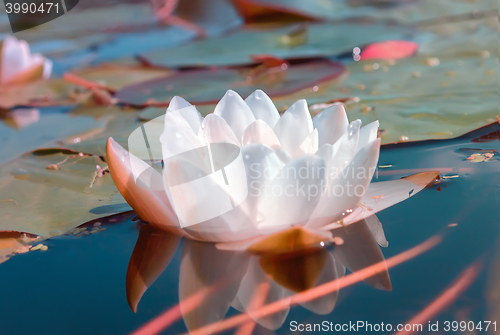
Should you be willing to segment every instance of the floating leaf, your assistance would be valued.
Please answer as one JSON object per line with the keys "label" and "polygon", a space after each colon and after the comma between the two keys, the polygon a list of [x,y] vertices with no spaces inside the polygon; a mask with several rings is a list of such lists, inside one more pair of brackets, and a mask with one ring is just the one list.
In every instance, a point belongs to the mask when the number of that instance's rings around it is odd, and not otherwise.
{"label": "floating leaf", "polygon": [[480,19],[474,18],[459,21],[421,27],[421,32],[415,37],[419,44],[419,53],[432,56],[460,58],[479,57],[488,57],[489,54],[494,55],[498,54],[498,49],[496,40],[498,39],[498,17],[496,16]]}
{"label": "floating leaf", "polygon": [[316,24],[300,25],[306,28],[306,44],[294,46],[288,46],[282,42],[282,38],[297,30],[296,25],[272,29],[261,27],[246,27],[232,34],[191,43],[177,47],[141,55],[151,63],[160,66],[174,67],[189,66],[238,65],[252,63],[252,55],[263,54],[268,54],[285,59],[303,57],[334,56],[350,50],[355,47],[387,39],[401,39],[409,35],[411,29],[400,26],[370,23],[324,23]]}
{"label": "floating leaf", "polygon": [[37,80],[37,81],[24,84],[0,86],[0,108],[7,109],[17,106],[45,106],[71,104],[71,101],[68,95],[68,86],[66,82],[61,79],[51,79],[47,80]]}
{"label": "floating leaf", "polygon": [[[7,112],[4,116],[3,122],[0,122],[0,144],[2,148],[2,154],[0,157],[0,164],[5,163],[25,153],[39,148],[48,147],[55,147],[59,146],[58,141],[65,139],[72,140],[72,141],[83,138],[86,133],[97,132],[105,127],[110,118],[104,118],[97,120],[93,117],[78,115],[71,113],[66,113],[62,107],[56,108],[42,108],[39,114],[39,120],[23,127],[16,129],[11,126],[11,122],[12,112]],[[20,109],[16,111],[24,111],[24,109]]]}
{"label": "floating leaf", "polygon": [[134,105],[155,104],[167,105],[173,96],[178,95],[194,104],[216,103],[228,89],[235,89],[241,96],[246,97],[258,88],[265,90],[269,96],[286,95],[317,84],[326,81],[337,78],[345,71],[342,64],[327,60],[318,60],[313,62],[293,64],[284,68],[270,68],[255,76],[255,68],[248,69],[208,68],[185,71],[180,71],[173,75],[126,87],[118,92],[116,96],[122,103]]}
{"label": "floating leaf", "polygon": [[125,86],[169,75],[172,71],[165,69],[154,68],[143,66],[136,64],[125,65],[112,63],[105,63],[95,67],[94,67],[72,71],[73,74],[86,80],[92,81],[110,88],[114,90],[119,90]]}
{"label": "floating leaf", "polygon": [[[79,137],[68,137],[63,141],[62,141],[60,146],[79,152],[101,156],[105,156],[105,150],[106,142],[109,137],[113,137],[121,145],[128,148],[128,138],[133,131],[140,127],[143,123],[138,120],[138,112],[123,112],[121,113],[108,116],[109,120],[104,128],[97,132],[89,132],[79,135]],[[83,107],[74,111],[74,113],[98,113],[106,111],[106,107],[94,108],[96,107]]]}
{"label": "floating leaf", "polygon": [[[344,81],[335,86],[327,87],[305,96],[310,104],[327,102],[333,98],[348,95],[360,98],[358,102],[351,103],[345,106],[351,119],[359,118],[365,123],[378,120],[385,131],[381,138],[384,143],[399,141],[403,135],[411,140],[450,137],[459,135],[488,123],[488,119],[494,119],[498,112],[497,90],[498,74],[498,67],[494,58],[473,57],[461,59],[439,58],[439,66],[429,66],[427,57],[413,57],[392,62],[380,61],[352,62],[347,66],[350,76]],[[289,103],[288,96],[286,100],[275,100],[276,105]]]}
{"label": "floating leaf", "polygon": [[348,1],[335,1],[313,0],[306,1],[296,0],[268,0],[264,1],[254,0],[234,0],[233,3],[240,7],[253,7],[246,17],[252,18],[253,17],[259,18],[259,14],[268,14],[285,13],[305,18],[338,20],[344,18],[353,18],[365,16],[375,17],[379,19],[391,19],[398,22],[411,23],[427,20],[442,19],[450,16],[469,15],[474,11],[486,11],[496,6],[496,1],[492,0],[471,1],[469,0],[439,0],[397,1],[399,0],[381,1],[364,0]]}
{"label": "floating leaf", "polygon": [[[33,234],[48,237],[53,232],[58,231],[64,233],[86,221],[130,210],[130,207],[126,204],[114,185],[110,175],[106,174],[99,178],[90,186],[97,171],[96,166],[105,167],[105,163],[96,156],[81,156],[76,153],[40,151],[36,153],[28,153],[6,164],[0,166],[0,209],[2,216],[0,223],[0,230],[27,232]],[[52,165],[58,165],[58,170],[46,168]]]}

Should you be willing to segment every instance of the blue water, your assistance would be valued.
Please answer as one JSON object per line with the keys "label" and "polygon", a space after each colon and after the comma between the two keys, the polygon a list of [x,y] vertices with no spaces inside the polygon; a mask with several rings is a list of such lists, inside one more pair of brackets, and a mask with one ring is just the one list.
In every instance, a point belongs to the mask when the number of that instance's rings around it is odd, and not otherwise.
{"label": "blue water", "polygon": [[[473,262],[480,260],[484,265],[474,283],[450,306],[444,309],[435,320],[440,322],[458,320],[464,316],[471,321],[491,320],[486,299],[493,293],[488,291],[487,278],[500,283],[500,275],[492,272],[492,264],[498,261],[499,224],[498,207],[500,203],[500,162],[498,157],[500,124],[493,124],[457,139],[426,141],[382,146],[379,165],[393,165],[380,174],[380,180],[396,179],[408,174],[408,169],[429,169],[442,170],[453,167],[453,171],[445,172],[441,176],[459,174],[458,178],[443,179],[410,199],[381,212],[377,215],[383,225],[389,246],[381,249],[386,259],[412,247],[437,234],[443,235],[443,242],[421,255],[389,270],[393,291],[378,290],[362,282],[341,290],[335,310],[327,315],[317,315],[301,307],[292,307],[283,326],[275,334],[290,334],[290,322],[309,323],[363,321],[371,323],[405,323],[434,300]],[[135,213],[128,213],[99,220],[107,230],[100,233],[80,237],[62,236],[43,242],[50,248],[46,251],[31,252],[16,256],[1,265],[0,334],[127,334],[178,303],[178,284],[182,242],[167,268],[144,294],[135,315],[128,306],[125,288],[127,268],[142,222],[133,220]],[[485,150],[496,154],[489,162],[473,163],[466,160],[468,155]],[[179,334],[186,331],[183,320],[177,321],[161,334]],[[258,325],[253,334],[272,334],[274,333]],[[472,168],[467,173],[460,172],[462,168]],[[232,308],[227,315],[239,314]],[[451,223],[456,223],[457,227],[447,227]]]}

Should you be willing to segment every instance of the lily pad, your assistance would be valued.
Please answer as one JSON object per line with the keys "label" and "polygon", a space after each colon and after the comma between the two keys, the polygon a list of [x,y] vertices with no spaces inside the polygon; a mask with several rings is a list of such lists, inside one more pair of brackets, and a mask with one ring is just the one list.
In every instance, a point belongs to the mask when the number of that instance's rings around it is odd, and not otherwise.
{"label": "lily pad", "polygon": [[419,49],[419,53],[429,55],[442,57],[442,56],[458,58],[483,57],[489,54],[494,55],[498,54],[498,16],[480,19],[474,18],[470,19],[422,27],[416,38],[420,45]]}
{"label": "lily pad", "polygon": [[441,19],[449,16],[454,16],[466,14],[470,14],[474,11],[484,11],[489,10],[495,6],[496,2],[492,0],[471,1],[467,0],[425,0],[403,1],[394,0],[384,1],[356,0],[357,1],[347,0],[334,1],[314,0],[305,1],[297,0],[268,0],[264,1],[252,0],[235,0],[234,3],[239,3],[243,6],[256,6],[272,11],[292,14],[310,18],[328,20],[368,16],[375,17],[381,19],[392,19],[399,22],[409,23],[413,23],[426,20]]}
{"label": "lily pad", "polygon": [[[238,65],[252,63],[252,56],[260,54],[270,54],[276,57],[285,58],[332,56],[346,52],[357,46],[388,39],[403,39],[411,35],[412,29],[407,27],[375,23],[361,23],[331,23],[295,25],[271,29],[267,26],[248,26],[232,34],[192,43],[173,48],[143,54],[142,56],[154,65],[171,67],[190,66]],[[305,39],[303,44],[299,45],[290,44],[288,35],[296,33],[297,29],[304,29]]]}
{"label": "lily pad", "polygon": [[390,8],[386,8],[370,13],[370,16],[376,19],[390,19],[398,22],[424,24],[423,23],[429,24],[450,21],[458,18],[478,16],[482,13],[497,17],[498,2],[495,0],[482,0],[478,1],[462,0],[420,0],[414,1]]}
{"label": "lily pad", "polygon": [[111,63],[104,63],[99,66],[76,70],[71,72],[81,78],[101,84],[114,90],[118,90],[128,85],[167,76],[174,72],[167,69],[152,68],[135,64],[126,65]]}
{"label": "lily pad", "polygon": [[[72,10],[70,15],[66,15],[37,27],[15,34],[20,38],[29,42],[34,52],[40,52],[66,67],[70,64],[79,65],[83,62],[100,61],[107,61],[123,57],[135,56],[138,50],[144,51],[155,50],[180,44],[196,37],[196,33],[181,27],[173,27],[166,23],[159,22],[155,15],[151,1],[123,1],[118,4],[109,1],[101,2],[81,3]],[[209,5],[202,1],[195,3],[191,1],[183,1],[177,5],[175,15],[187,21],[200,26],[206,31],[207,35],[219,34],[228,29],[240,25],[242,21],[232,6],[228,5],[227,0],[211,1]],[[7,15],[0,18],[0,31],[10,31]],[[84,50],[90,47],[94,50]],[[94,52],[97,47],[100,52]]]}
{"label": "lily pad", "polygon": [[0,86],[0,108],[7,109],[17,106],[49,106],[71,104],[73,103],[69,97],[69,90],[67,82],[61,79],[51,79],[47,80],[39,80],[30,83],[24,84],[4,86]]}
{"label": "lily pad", "polygon": [[314,85],[337,78],[344,73],[344,66],[339,63],[327,60],[317,60],[313,62],[300,63],[279,68],[270,68],[256,75],[256,68],[242,68],[238,69],[220,68],[208,68],[185,71],[180,71],[173,75],[126,87],[118,92],[115,97],[122,103],[134,105],[156,104],[167,105],[171,98],[176,95],[181,96],[193,104],[204,104],[217,102],[228,89],[234,89],[241,95],[245,97],[252,93],[257,88],[263,89],[271,97],[289,94]]}
{"label": "lily pad", "polygon": [[[495,58],[470,57],[461,59],[451,58],[430,58],[420,56],[391,62],[380,61],[354,62],[347,65],[350,75],[344,81],[328,87],[319,87],[318,91],[303,95],[316,113],[326,106],[331,99],[348,96],[357,97],[360,101],[345,105],[350,119],[360,118],[365,124],[378,119],[385,132],[381,137],[384,143],[399,141],[403,135],[404,139],[416,140],[430,138],[447,138],[457,136],[493,121],[498,113],[498,67]],[[278,106],[290,104],[297,96],[275,100]],[[439,63],[434,66],[428,65],[432,62]]]}
{"label": "lily pad", "polygon": [[103,168],[107,165],[97,156],[81,156],[74,152],[53,150],[46,150],[33,153],[28,153],[0,167],[0,208],[2,215],[0,222],[0,230],[25,232],[46,237],[62,234],[86,221],[130,210],[130,208],[118,192],[109,174],[96,178],[97,166]]}
{"label": "lily pad", "polygon": [[[133,131],[140,127],[143,123],[138,120],[138,112],[133,112],[123,113],[119,114],[113,114],[112,118],[110,118],[105,127],[100,132],[89,132],[77,140],[73,137],[69,137],[60,142],[60,146],[79,152],[100,156],[105,156],[105,150],[106,142],[109,137],[112,137],[123,146],[128,147],[128,138]],[[96,108],[89,108],[88,110],[81,108],[75,111],[77,113],[96,112]]]}
{"label": "lily pad", "polygon": [[0,164],[3,164],[25,153],[37,149],[47,147],[58,147],[58,141],[66,139],[69,141],[78,138],[85,138],[83,134],[90,133],[94,133],[105,128],[106,124],[110,119],[102,117],[99,121],[92,117],[66,113],[62,107],[56,108],[43,108],[33,115],[37,118],[30,121],[34,121],[29,124],[25,123],[23,127],[14,127],[8,123],[9,118],[28,109],[18,109],[5,113],[2,118],[4,122],[0,122],[0,144],[2,148],[2,154],[0,157]]}

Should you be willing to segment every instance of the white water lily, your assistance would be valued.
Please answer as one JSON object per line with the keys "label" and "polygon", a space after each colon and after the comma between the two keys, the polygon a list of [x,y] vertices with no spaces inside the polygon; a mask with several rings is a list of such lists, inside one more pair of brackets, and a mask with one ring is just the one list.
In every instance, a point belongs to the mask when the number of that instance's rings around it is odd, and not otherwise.
{"label": "white water lily", "polygon": [[[389,274],[379,244],[386,246],[387,242],[382,231],[380,236],[374,236],[371,226],[379,221],[374,215],[367,219],[359,221],[351,226],[342,228],[336,231],[338,237],[346,242],[330,250],[324,249],[291,255],[261,254],[257,255],[244,252],[234,252],[219,250],[213,244],[187,240],[182,242],[179,275],[179,307],[186,326],[190,332],[206,327],[204,333],[212,333],[229,310],[230,306],[241,312],[247,312],[252,319],[263,327],[275,330],[283,325],[291,307],[295,304],[292,297],[297,293],[334,281],[344,276],[347,270],[354,272],[376,264],[380,265],[379,271],[363,280],[375,289],[392,290]],[[126,278],[126,292],[129,305],[133,311],[137,312],[139,302],[148,289],[167,268],[178,248],[181,238],[155,229],[149,225],[143,225],[129,262]],[[339,289],[334,287],[317,298],[298,303],[303,307],[317,314],[327,315],[334,309],[339,295]],[[279,304],[280,308],[278,312],[259,317],[249,312],[259,306],[255,306],[255,301],[259,301],[260,305]],[[196,296],[200,292],[206,292],[203,299],[194,307],[189,297]]]}
{"label": "white water lily", "polygon": [[[135,155],[130,153],[110,138],[106,146],[107,159],[112,177],[120,193],[142,219],[160,228],[197,240],[217,242],[220,249],[246,249],[270,235],[289,229],[299,229],[311,236],[312,244],[332,239],[331,229],[356,222],[415,194],[438,176],[439,172],[427,172],[397,180],[370,184],[378,161],[381,140],[377,138],[378,120],[362,127],[360,119],[349,123],[343,105],[335,104],[312,118],[305,100],[296,101],[281,117],[271,100],[263,91],[257,90],[244,101],[236,92],[229,90],[217,105],[213,113],[203,118],[196,109],[181,97],[174,97],[167,110],[161,131],[148,123],[140,128],[148,133],[148,151],[162,151],[165,165],[161,174]],[[222,143],[230,144],[241,151],[243,175],[226,171],[223,178],[209,176],[210,184],[194,183],[183,184],[182,191],[172,191],[172,181],[200,180],[204,170],[199,162],[208,158],[197,152],[198,148],[210,147]],[[198,223],[186,225],[184,215],[190,214],[201,217],[199,211],[205,211],[209,209],[220,214]],[[222,210],[220,194],[225,194],[233,206],[230,210]],[[195,152],[197,158],[180,158],[172,163],[171,159],[187,152]],[[147,178],[137,178],[137,171],[142,171]],[[129,141],[129,150],[137,144]],[[241,199],[242,193],[249,194]]]}
{"label": "white water lily", "polygon": [[31,54],[29,46],[27,42],[23,40],[19,40],[12,36],[6,36],[0,43],[0,85],[11,84],[18,84],[27,82],[42,78],[45,79],[49,78],[52,70],[52,62],[40,54]]}

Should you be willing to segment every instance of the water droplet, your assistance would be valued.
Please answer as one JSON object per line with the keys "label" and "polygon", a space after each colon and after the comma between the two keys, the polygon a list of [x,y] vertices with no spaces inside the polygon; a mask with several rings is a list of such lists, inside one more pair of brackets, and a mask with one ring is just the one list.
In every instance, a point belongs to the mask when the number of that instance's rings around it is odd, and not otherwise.
{"label": "water droplet", "polygon": [[183,137],[181,133],[177,132],[176,131],[175,136],[178,140],[179,139]]}
{"label": "water droplet", "polygon": [[250,157],[247,153],[244,157],[244,158],[248,160]]}

